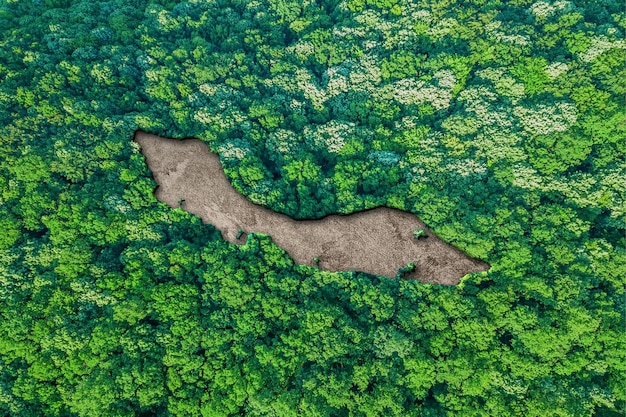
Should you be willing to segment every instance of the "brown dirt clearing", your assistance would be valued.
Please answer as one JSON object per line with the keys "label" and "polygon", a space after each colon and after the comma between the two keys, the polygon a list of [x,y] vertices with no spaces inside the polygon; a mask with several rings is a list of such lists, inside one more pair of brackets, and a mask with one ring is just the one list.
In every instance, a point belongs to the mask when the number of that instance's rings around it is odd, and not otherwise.
{"label": "brown dirt clearing", "polygon": [[[319,268],[328,271],[359,271],[394,278],[398,269],[413,261],[416,267],[414,272],[405,274],[406,278],[419,280],[423,282],[451,285],[458,284],[463,275],[487,270],[490,265],[469,257],[461,251],[438,238],[413,214],[394,209],[382,207],[348,215],[330,215],[318,220],[296,220],[253,203],[234,189],[225,175],[218,155],[212,153],[207,145],[197,139],[178,140],[165,138],[139,131],[134,136],[158,185],[154,195],[172,208],[179,207],[179,199],[185,199],[181,208],[198,216],[218,229],[226,240],[239,245],[246,243],[246,233],[264,233],[289,254],[296,263],[315,267],[314,258],[319,258]],[[416,229],[426,229],[429,238],[414,240],[412,231]],[[241,228],[245,233],[239,239],[235,237]]]}

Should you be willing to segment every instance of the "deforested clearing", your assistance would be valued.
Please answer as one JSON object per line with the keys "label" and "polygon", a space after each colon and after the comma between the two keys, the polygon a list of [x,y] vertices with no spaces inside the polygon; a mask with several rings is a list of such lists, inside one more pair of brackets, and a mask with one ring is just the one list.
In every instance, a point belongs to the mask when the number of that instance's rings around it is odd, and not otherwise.
{"label": "deforested clearing", "polygon": [[[415,265],[414,269],[401,275],[404,279],[416,279],[425,282],[449,285],[458,284],[463,275],[487,270],[489,265],[470,257],[434,235],[418,217],[413,214],[390,208],[382,207],[348,215],[331,215],[315,220],[296,220],[253,203],[234,189],[225,175],[218,155],[211,152],[207,145],[197,139],[169,139],[138,131],[135,136],[158,185],[154,195],[173,208],[179,207],[200,217],[220,230],[224,238],[235,244],[245,244],[247,233],[266,233],[299,264],[314,266],[330,271],[359,271],[392,278],[396,277],[399,269],[411,263]],[[425,229],[429,238],[415,240],[413,230]]]}

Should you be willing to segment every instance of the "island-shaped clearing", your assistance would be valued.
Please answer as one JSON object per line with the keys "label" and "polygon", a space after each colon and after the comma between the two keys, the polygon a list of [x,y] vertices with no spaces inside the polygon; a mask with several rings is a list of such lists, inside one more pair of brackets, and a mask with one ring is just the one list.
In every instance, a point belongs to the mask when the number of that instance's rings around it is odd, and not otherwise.
{"label": "island-shaped clearing", "polygon": [[[465,274],[487,270],[490,265],[469,257],[461,251],[438,238],[413,214],[394,209],[382,207],[348,215],[330,215],[318,220],[296,220],[253,203],[234,189],[224,174],[219,156],[211,152],[206,144],[197,139],[178,140],[164,138],[139,131],[134,136],[158,185],[154,196],[175,209],[183,199],[181,208],[200,217],[221,231],[223,237],[234,244],[245,244],[247,233],[263,233],[268,235],[298,263],[330,271],[358,271],[395,278],[399,268],[413,262],[416,268],[402,277],[438,284],[456,285]],[[417,229],[424,229],[429,237],[415,240],[412,232]],[[239,229],[247,232],[237,238]],[[320,261],[315,265],[314,258]]]}

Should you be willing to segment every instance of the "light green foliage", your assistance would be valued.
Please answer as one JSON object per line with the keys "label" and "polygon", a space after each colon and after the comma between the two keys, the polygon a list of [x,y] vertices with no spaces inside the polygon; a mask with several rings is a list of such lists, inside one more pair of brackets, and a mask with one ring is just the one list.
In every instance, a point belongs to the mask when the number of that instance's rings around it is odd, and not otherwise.
{"label": "light green foliage", "polygon": [[[283,0],[184,2],[169,0],[95,2],[58,0],[4,2],[0,15],[0,414],[14,416],[409,416],[621,416],[626,409],[623,303],[626,271],[625,168],[626,17],[620,1],[471,0],[467,2],[406,0],[291,1]],[[250,233],[245,245],[228,245],[214,228],[180,209],[170,209],[153,197],[155,183],[132,136],[137,129],[172,137],[199,137],[218,153],[234,186],[254,201],[297,218],[315,218],[385,205],[416,213],[438,237],[491,264],[490,271],[465,277],[459,286],[449,287],[351,272],[333,273],[297,264],[267,236]],[[419,278],[419,265],[400,266],[399,279],[415,268]]]}
{"label": "light green foliage", "polygon": [[414,239],[418,239],[427,237],[428,236],[425,231],[424,229],[418,229],[413,231],[413,235]]}

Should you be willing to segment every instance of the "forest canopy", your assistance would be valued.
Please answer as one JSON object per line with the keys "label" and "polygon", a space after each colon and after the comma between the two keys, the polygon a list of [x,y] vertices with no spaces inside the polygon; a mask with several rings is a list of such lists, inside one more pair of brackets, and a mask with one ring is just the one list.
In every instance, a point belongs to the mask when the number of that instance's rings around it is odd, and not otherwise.
{"label": "forest canopy", "polygon": [[[137,1],[8,0],[0,6],[0,414],[16,416],[303,416],[617,416],[626,413],[625,249],[626,107],[626,15],[621,1],[449,0],[287,0]],[[459,286],[447,287],[351,272],[331,273],[296,264],[266,236],[252,236],[242,249],[223,240],[214,227],[179,209],[170,209],[152,195],[156,185],[132,136],[139,129],[166,137],[198,137],[219,154],[232,185],[252,201],[301,220],[386,205],[416,214],[442,239],[492,266],[488,272],[468,275]]]}

